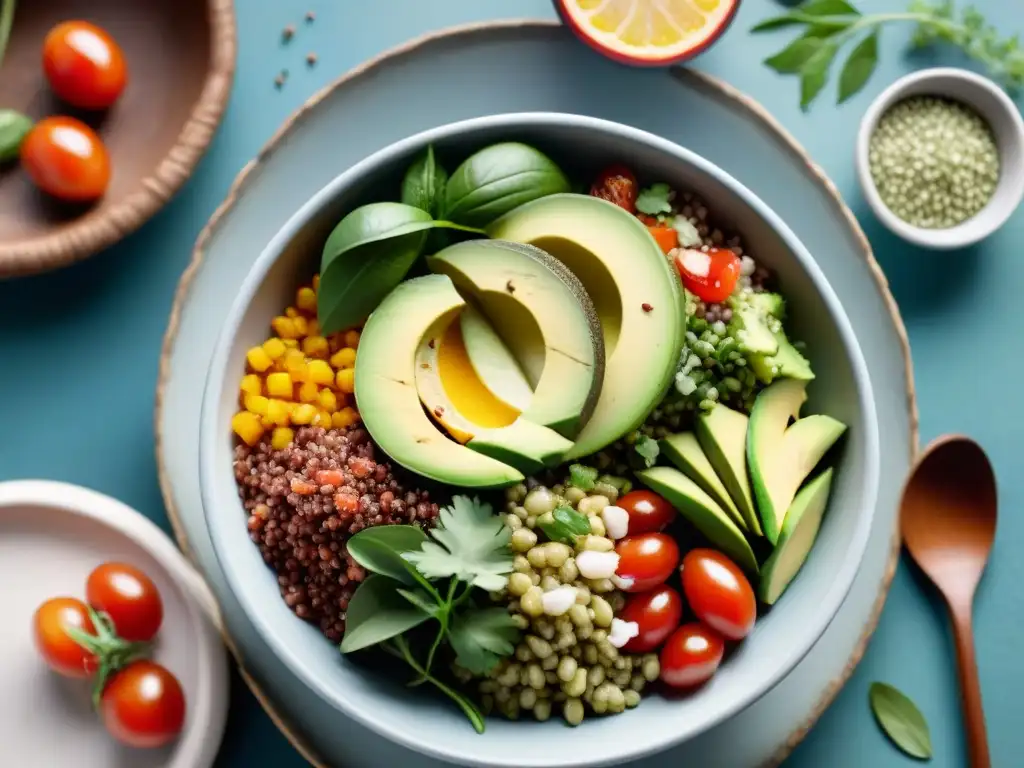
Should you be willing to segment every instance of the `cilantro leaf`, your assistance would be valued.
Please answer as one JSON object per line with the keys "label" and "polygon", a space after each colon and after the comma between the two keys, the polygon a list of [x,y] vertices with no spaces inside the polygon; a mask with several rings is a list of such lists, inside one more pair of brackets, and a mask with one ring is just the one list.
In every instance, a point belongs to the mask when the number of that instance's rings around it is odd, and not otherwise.
{"label": "cilantro leaf", "polygon": [[449,635],[449,642],[456,655],[456,663],[473,674],[482,676],[490,673],[501,659],[512,654],[520,636],[520,632],[506,608],[494,607],[467,611],[455,616]]}
{"label": "cilantro leaf", "polygon": [[640,191],[635,204],[638,211],[645,214],[654,216],[663,213],[670,213],[672,208],[669,198],[671,190],[668,184],[658,183]]}
{"label": "cilantro leaf", "polygon": [[511,533],[500,516],[495,515],[491,505],[463,495],[453,497],[451,505],[441,509],[437,525],[429,532],[434,541],[423,542],[420,552],[403,552],[402,557],[415,566],[425,578],[434,579],[456,576],[461,580],[488,591],[498,591],[506,585],[505,575],[513,570],[513,556],[509,546]]}
{"label": "cilantro leaf", "polygon": [[637,454],[643,458],[645,466],[649,468],[654,465],[660,453],[660,447],[658,442],[652,438],[646,435],[642,435],[636,442],[634,448]]}

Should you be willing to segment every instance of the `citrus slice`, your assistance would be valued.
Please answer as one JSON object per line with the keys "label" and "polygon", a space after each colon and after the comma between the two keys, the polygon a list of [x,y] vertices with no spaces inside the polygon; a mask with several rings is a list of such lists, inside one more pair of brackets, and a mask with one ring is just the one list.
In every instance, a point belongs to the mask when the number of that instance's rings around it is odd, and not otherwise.
{"label": "citrus slice", "polygon": [[735,12],[740,0],[554,0],[563,19],[581,38],[606,55],[625,63],[655,65],[673,64],[694,56],[708,46],[726,29]]}

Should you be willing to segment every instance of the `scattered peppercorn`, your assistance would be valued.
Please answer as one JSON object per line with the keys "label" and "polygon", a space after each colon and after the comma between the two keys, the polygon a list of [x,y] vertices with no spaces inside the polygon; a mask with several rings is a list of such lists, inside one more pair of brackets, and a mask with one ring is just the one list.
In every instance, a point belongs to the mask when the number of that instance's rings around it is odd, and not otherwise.
{"label": "scattered peppercorn", "polygon": [[307,23],[312,23],[315,19],[315,13],[312,11],[307,11],[305,15],[305,19]]}
{"label": "scattered peppercorn", "polygon": [[649,313],[653,310],[653,306],[651,304],[647,303],[643,303],[642,305],[642,309],[645,313]]}
{"label": "scattered peppercorn", "polygon": [[311,67],[315,66],[318,60],[318,55],[314,52],[309,52],[306,57],[307,66]]}
{"label": "scattered peppercorn", "polygon": [[282,37],[284,42],[288,42],[295,36],[296,29],[294,24],[287,24],[282,31]]}

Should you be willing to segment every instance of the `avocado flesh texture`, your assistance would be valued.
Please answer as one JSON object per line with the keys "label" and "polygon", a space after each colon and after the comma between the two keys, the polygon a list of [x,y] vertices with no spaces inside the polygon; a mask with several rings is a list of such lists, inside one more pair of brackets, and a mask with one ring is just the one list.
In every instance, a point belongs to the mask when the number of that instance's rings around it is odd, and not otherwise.
{"label": "avocado flesh texture", "polygon": [[692,480],[724,510],[728,513],[731,520],[743,531],[747,531],[747,525],[724,485],[707,458],[696,437],[691,431],[672,435],[663,439],[661,443],[662,453],[675,467]]}
{"label": "avocado flesh texture", "polygon": [[829,496],[833,472],[831,468],[809,482],[796,496],[785,516],[785,520],[775,549],[763,565],[758,590],[759,599],[766,604],[773,605],[783,593],[804,563],[817,536]]}
{"label": "avocado flesh texture", "polygon": [[558,259],[580,280],[595,306],[603,334],[606,362],[601,392],[591,417],[582,430],[566,459],[590,455],[640,426],[664,395],[673,380],[686,327],[680,279],[644,225],[632,215],[616,205],[589,195],[556,194],[522,205],[487,228],[490,237],[535,245]]}
{"label": "avocado flesh texture", "polygon": [[589,297],[580,282],[553,257],[531,246],[495,241],[468,241],[449,247],[426,260],[431,271],[448,275],[460,291],[471,297],[519,363],[533,389],[533,396],[523,414],[524,419],[549,427],[569,438],[575,438],[596,406],[603,377],[604,349],[600,323]]}
{"label": "avocado flesh texture", "polygon": [[733,316],[728,325],[729,332],[737,341],[742,351],[747,354],[774,355],[778,350],[778,343],[777,339],[767,323],[767,315],[754,305],[739,303],[733,310]]}
{"label": "avocado flesh texture", "polygon": [[[753,487],[765,534],[771,544],[777,544],[786,513],[800,486],[828,450],[846,430],[846,426],[829,416],[817,415],[799,418],[799,411],[806,399],[806,382],[794,379],[780,379],[759,393],[751,411],[747,455]],[[797,420],[790,426],[791,419]]]}
{"label": "avocado flesh texture", "polygon": [[415,357],[417,348],[424,335],[437,332],[455,319],[465,304],[447,276],[429,275],[404,282],[392,291],[369,317],[361,334],[360,347],[361,360],[355,371],[355,397],[364,424],[373,439],[390,458],[411,471],[440,482],[463,487],[503,487],[522,481],[525,475],[513,467],[448,439],[424,413],[416,386]]}
{"label": "avocado flesh texture", "polygon": [[694,432],[706,456],[728,492],[751,533],[758,536],[763,535],[762,528],[754,506],[747,469],[747,443],[748,417],[719,403],[712,410],[697,417]]}
{"label": "avocado flesh texture", "polygon": [[777,350],[773,355],[748,354],[747,359],[751,369],[761,382],[771,384],[776,378],[789,378],[804,381],[812,381],[815,377],[809,362],[793,345],[789,340],[784,331],[780,328],[775,334],[778,346]]}
{"label": "avocado flesh texture", "polygon": [[477,376],[497,399],[521,413],[529,407],[533,397],[532,387],[510,351],[483,315],[471,305],[467,305],[460,315],[460,326],[467,354]]}
{"label": "avocado flesh texture", "polygon": [[692,480],[675,468],[665,467],[656,467],[636,472],[637,478],[646,486],[666,499],[710,541],[738,565],[749,572],[756,574],[758,570],[756,558],[745,536],[719,505]]}

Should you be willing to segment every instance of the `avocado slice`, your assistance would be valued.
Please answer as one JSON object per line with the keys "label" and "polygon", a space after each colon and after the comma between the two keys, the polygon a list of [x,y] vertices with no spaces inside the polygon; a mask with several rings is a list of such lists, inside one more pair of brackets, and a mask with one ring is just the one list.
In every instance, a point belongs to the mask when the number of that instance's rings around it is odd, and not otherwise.
{"label": "avocado slice", "polygon": [[460,327],[467,355],[477,377],[499,401],[520,412],[528,408],[533,397],[533,389],[515,358],[484,316],[471,305],[466,305],[460,316]]}
{"label": "avocado slice", "polygon": [[636,472],[637,479],[667,500],[705,536],[740,567],[754,574],[758,572],[757,560],[745,536],[719,505],[692,480],[678,470],[670,467],[656,467]]}
{"label": "avocado slice", "polygon": [[747,525],[724,485],[707,458],[696,437],[692,432],[683,432],[664,438],[661,442],[661,451],[671,463],[692,480],[724,510],[728,513],[733,522],[742,530],[747,530]]}
{"label": "avocado slice", "polygon": [[784,330],[780,328],[775,334],[779,347],[774,355],[749,354],[747,359],[751,369],[762,383],[769,384],[778,378],[789,378],[810,381],[815,378],[809,362],[793,345],[788,339]]}
{"label": "avocado slice", "polygon": [[764,315],[770,315],[779,320],[783,320],[785,315],[785,303],[783,298],[780,294],[772,292],[758,292],[749,294],[747,302]]}
{"label": "avocado slice", "polygon": [[747,354],[774,355],[778,350],[778,342],[767,322],[767,315],[761,311],[755,306],[747,304],[738,304],[733,310],[733,315],[728,325],[730,333],[737,341],[742,352]]}
{"label": "avocado slice", "polygon": [[763,565],[758,591],[759,598],[764,604],[773,605],[783,593],[804,563],[817,536],[830,492],[833,470],[830,468],[811,481],[798,493],[788,511],[775,549]]}
{"label": "avocado slice", "polygon": [[711,411],[699,415],[695,422],[695,434],[707,458],[724,485],[751,533],[758,536],[764,535],[754,507],[747,470],[747,442],[748,416],[718,403]]}
{"label": "avocado slice", "polygon": [[461,292],[473,300],[519,364],[533,390],[529,405],[523,412],[524,419],[549,427],[572,439],[583,427],[597,403],[604,369],[604,348],[600,324],[592,303],[580,282],[559,261],[537,248],[519,243],[477,240],[454,245],[427,259],[431,271],[447,275]]}
{"label": "avocado slice", "polygon": [[601,325],[606,359],[602,388],[594,412],[584,426],[567,458],[591,455],[638,427],[664,395],[674,377],[686,326],[680,279],[644,225],[626,210],[593,196],[567,193],[548,196],[520,206],[488,227],[490,237],[535,245],[558,259],[577,277],[592,300]]}
{"label": "avocado slice", "polygon": [[[747,455],[754,491],[765,534],[771,544],[777,544],[786,513],[799,487],[829,449],[846,430],[846,426],[829,416],[817,415],[799,418],[799,411],[806,399],[806,382],[796,379],[779,379],[757,395],[750,417]],[[795,423],[790,427],[789,422],[794,419]]]}
{"label": "avocado slice", "polygon": [[401,283],[378,305],[365,324],[360,341],[360,360],[355,373],[355,397],[365,426],[376,443],[395,462],[416,473],[444,483],[465,487],[503,487],[522,481],[525,475],[513,467],[451,440],[441,432],[423,411],[416,385],[415,360],[416,349],[424,336],[452,323],[465,304],[447,276],[430,275]]}

